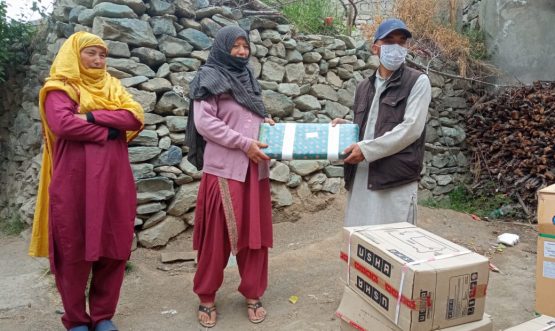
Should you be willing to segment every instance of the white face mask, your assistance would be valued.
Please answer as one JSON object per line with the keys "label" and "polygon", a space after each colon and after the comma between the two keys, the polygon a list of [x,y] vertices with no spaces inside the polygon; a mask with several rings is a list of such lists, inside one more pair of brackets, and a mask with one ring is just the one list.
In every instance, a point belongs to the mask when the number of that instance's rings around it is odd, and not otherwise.
{"label": "white face mask", "polygon": [[380,63],[388,70],[393,71],[397,70],[405,61],[405,58],[408,52],[406,48],[397,44],[393,44],[389,45],[380,45],[381,50],[380,55]]}

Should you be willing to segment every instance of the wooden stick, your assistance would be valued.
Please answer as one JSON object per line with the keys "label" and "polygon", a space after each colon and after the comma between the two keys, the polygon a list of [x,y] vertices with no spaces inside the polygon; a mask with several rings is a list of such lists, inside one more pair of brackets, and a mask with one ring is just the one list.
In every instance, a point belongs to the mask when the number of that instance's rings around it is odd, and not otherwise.
{"label": "wooden stick", "polygon": [[243,13],[244,15],[249,16],[263,15],[274,16],[281,16],[281,14],[280,12],[272,11],[262,11],[248,10],[244,10]]}
{"label": "wooden stick", "polygon": [[[451,78],[474,82],[477,83],[497,87],[495,88],[506,87],[519,87],[521,86],[515,85],[501,85],[487,82],[480,80],[452,74],[447,73],[433,69],[430,68],[429,71],[446,77]],[[412,60],[407,58],[406,61],[414,65],[423,70],[424,70],[428,69],[426,67]]]}
{"label": "wooden stick", "polygon": [[[517,191],[516,196],[517,198],[524,211],[528,217],[529,219],[531,215],[531,214],[528,208],[525,204],[522,198],[518,192]],[[529,221],[530,223],[530,220]]]}

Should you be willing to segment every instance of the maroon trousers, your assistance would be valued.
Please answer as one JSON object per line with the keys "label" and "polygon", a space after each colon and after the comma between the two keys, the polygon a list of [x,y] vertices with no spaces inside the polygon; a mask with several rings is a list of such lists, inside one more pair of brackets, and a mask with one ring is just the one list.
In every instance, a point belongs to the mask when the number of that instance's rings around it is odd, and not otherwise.
{"label": "maroon trousers", "polygon": [[193,289],[203,303],[214,302],[216,293],[223,281],[224,271],[231,252],[236,254],[238,267],[241,278],[239,292],[248,299],[258,299],[262,296],[268,285],[268,248],[272,246],[272,217],[270,187],[269,178],[259,179],[258,165],[250,161],[245,182],[222,178],[205,172],[201,180],[195,212],[195,223],[193,241],[193,247],[198,251],[197,262],[197,271],[194,278]]}
{"label": "maroon trousers", "polygon": [[[216,293],[223,281],[224,271],[229,259],[231,248],[227,228],[225,222],[225,216],[223,208],[211,209],[212,216],[206,218],[206,227],[205,236],[198,250],[197,262],[198,260],[197,270],[194,279],[194,285],[193,290],[199,297],[201,302],[214,302]],[[268,279],[268,247],[262,247],[259,249],[251,249],[247,247],[240,250],[237,254],[237,262],[241,280],[238,290],[244,296],[249,299],[257,299],[262,296],[267,287]]]}
{"label": "maroon trousers", "polygon": [[[81,325],[88,325],[91,329],[95,327],[97,323],[103,320],[110,320],[114,316],[119,297],[120,291],[124,276],[126,261],[102,258],[94,262],[86,261],[82,261],[71,263],[65,263],[61,257],[57,262],[55,273],[56,284],[61,297],[65,312],[62,318],[62,322],[67,329]],[[89,292],[89,304],[90,316],[86,310],[86,300],[85,293],[88,279],[92,270],[92,277]]]}

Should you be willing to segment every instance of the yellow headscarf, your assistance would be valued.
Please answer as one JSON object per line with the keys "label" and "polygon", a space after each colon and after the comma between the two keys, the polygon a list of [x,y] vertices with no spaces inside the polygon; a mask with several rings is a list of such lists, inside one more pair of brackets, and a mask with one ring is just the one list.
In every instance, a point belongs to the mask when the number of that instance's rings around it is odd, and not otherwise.
{"label": "yellow headscarf", "polygon": [[[52,64],[49,76],[39,95],[39,109],[42,123],[45,142],[44,146],[41,171],[33,224],[32,237],[28,255],[39,257],[48,257],[48,221],[49,199],[48,188],[51,180],[52,172],[53,147],[57,138],[50,129],[46,120],[44,104],[47,93],[53,90],[62,90],[74,101],[79,105],[79,113],[85,113],[96,110],[119,110],[124,109],[131,112],[144,126],[144,113],[142,108],[130,95],[121,84],[119,80],[111,76],[105,69],[93,69],[85,68],[81,62],[80,53],[83,48],[97,46],[107,49],[106,45],[102,39],[95,35],[85,32],[77,32],[69,37],[62,46]],[[138,135],[139,131],[126,132],[127,142]]]}

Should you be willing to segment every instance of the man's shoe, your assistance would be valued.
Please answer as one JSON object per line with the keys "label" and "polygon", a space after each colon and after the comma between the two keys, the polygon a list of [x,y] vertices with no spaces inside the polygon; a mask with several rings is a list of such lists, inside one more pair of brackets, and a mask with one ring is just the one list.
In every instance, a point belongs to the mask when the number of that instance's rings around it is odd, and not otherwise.
{"label": "man's shoe", "polygon": [[95,331],[118,331],[118,329],[115,325],[111,320],[103,320],[98,323],[95,328]]}
{"label": "man's shoe", "polygon": [[84,325],[80,325],[82,326],[77,326],[70,329],[68,330],[71,331],[89,331],[89,330],[88,326]]}

